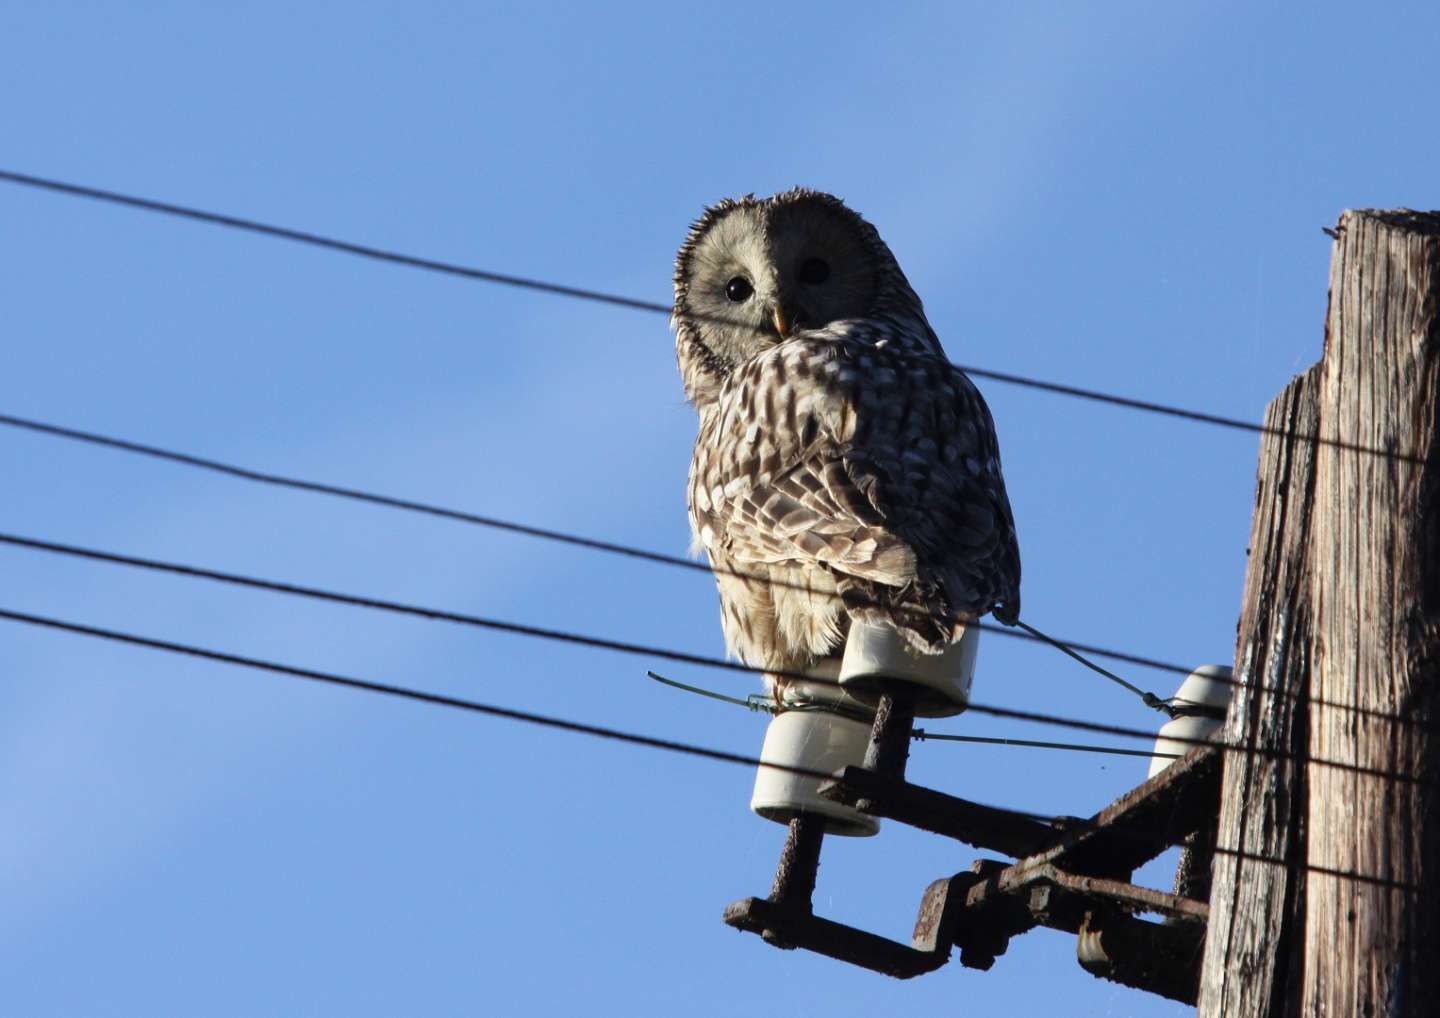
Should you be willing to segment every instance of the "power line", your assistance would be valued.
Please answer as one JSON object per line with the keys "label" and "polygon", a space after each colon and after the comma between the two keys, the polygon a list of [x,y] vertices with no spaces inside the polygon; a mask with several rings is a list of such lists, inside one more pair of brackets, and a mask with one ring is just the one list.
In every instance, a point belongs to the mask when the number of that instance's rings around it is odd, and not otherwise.
{"label": "power line", "polygon": [[[566,284],[556,283],[403,253],[259,221],[8,170],[0,169],[0,181],[243,231],[394,264],[543,293],[667,315],[674,314],[671,305]],[[1422,457],[1314,435],[1305,435],[1240,419],[995,370],[955,364],[968,374],[1007,384],[1225,428],[1301,440],[1330,447],[1416,463],[1424,462]],[[715,317],[691,313],[690,317],[705,319]]]}
{"label": "power line", "polygon": [[[749,674],[766,674],[766,670],[723,659],[498,620],[309,587],[175,563],[26,537],[0,531],[0,543],[50,553],[181,575],[276,592],[479,627],[526,636],[650,656]],[[1425,727],[1425,722],[1397,717],[1371,708],[1306,697],[1309,705],[1362,715],[1400,724]],[[834,682],[802,674],[770,671],[776,677],[798,679],[822,685]],[[1080,643],[1069,644],[1093,653],[1125,660],[1130,656]],[[1297,700],[1302,694],[1258,685],[1257,690]],[[1239,679],[1211,676],[1209,681],[1239,687],[1247,685]],[[1189,670],[1155,661],[1150,665],[1189,674]],[[1022,635],[1001,627],[983,626],[986,630],[1009,635]],[[972,703],[971,709],[982,710]],[[1137,658],[1143,664],[1149,659]]]}
{"label": "power line", "polygon": [[959,743],[1045,749],[1147,758],[1157,757],[1175,759],[1183,755],[1156,751],[1134,750],[1109,746],[990,737],[931,732],[918,728],[913,730],[912,737],[917,741],[943,741]]}
{"label": "power line", "polygon": [[[0,608],[0,619],[162,651],[362,691],[475,713],[659,750],[735,764],[769,768],[820,780],[831,780],[834,774],[787,765],[768,763],[756,757],[526,711],[320,671],[210,649]],[[1407,891],[1419,890],[1414,885],[1389,878],[1264,856],[1219,845],[1214,851],[1247,861],[1283,866],[1292,871],[1314,872]],[[1056,826],[1056,817],[1001,807],[985,807],[1007,815]]]}
{"label": "power line", "polygon": [[[188,466],[248,481],[406,511],[681,568],[711,577],[715,573],[743,578],[759,578],[742,571],[722,569],[682,557],[561,531],[348,487],[290,477],[126,439],[0,413],[0,425]],[[1184,676],[1192,670],[1171,662],[1065,639],[1065,646],[1090,654]],[[978,622],[980,629],[1015,639],[1036,640],[1041,638],[1000,625]],[[767,579],[771,583],[786,585],[783,581]]]}
{"label": "power line", "polygon": [[[266,223],[0,169],[0,180],[261,234],[384,261],[469,278],[643,310],[671,313],[668,305],[405,254]],[[1295,438],[1388,456],[1389,452],[1314,436],[1305,436],[1236,419],[996,371],[956,365],[978,376],[1140,410],[1188,418],[1199,422]],[[464,514],[475,522],[617,553],[705,570],[704,566],[683,559],[534,527]],[[1151,707],[1160,699],[1074,654],[1071,646],[1184,674],[1186,669],[1078,644],[1069,645],[1043,637],[1083,663],[1142,696]],[[177,453],[169,458],[255,480],[281,483],[279,479]],[[462,518],[461,514],[375,495],[372,500],[393,506]],[[11,418],[4,422],[68,437],[80,437],[72,431]],[[163,451],[113,439],[105,444],[157,456]],[[335,494],[360,495],[330,486],[299,482],[292,486]],[[1013,636],[1023,635],[982,623],[983,628]],[[1419,462],[1419,457],[1401,457]]]}
{"label": "power line", "polygon": [[[38,540],[0,532],[0,543],[50,553],[202,579],[283,594],[482,628],[521,636],[686,663],[750,675],[768,675],[822,685],[837,685],[834,681],[799,672],[758,668],[716,657],[438,609],[332,591],[199,567]],[[1155,739],[1154,731],[971,702],[966,709],[979,714],[1148,741]],[[1422,783],[1420,778],[1356,764],[1304,756],[1308,762],[1354,773],[1405,782]],[[1275,758],[1292,758],[1298,755],[1266,748],[1217,743],[1227,749]],[[1215,744],[1208,740],[1174,736],[1171,741],[1197,746]]]}
{"label": "power line", "polygon": [[[601,301],[636,309],[670,313],[669,306],[572,286],[552,283],[413,256],[271,224],[0,169],[0,180],[256,233],[404,265],[565,296]],[[347,489],[264,474],[201,458],[7,416],[1,423],[175,460],[239,477],[374,502],[457,519],[595,549],[700,570],[707,567],[678,557],[540,528]],[[956,365],[978,376],[1145,411],[1188,418],[1199,422],[1293,437],[1384,455],[1390,453],[1315,436],[1296,436],[1289,432],[1230,418],[986,369]],[[1053,644],[1081,663],[1140,696],[1147,706],[1170,711],[1165,701],[1083,658],[1076,649],[1186,675],[1185,667],[1046,637],[1029,625],[1020,624],[1029,636]],[[1019,638],[1022,634],[980,622],[981,628]]]}
{"label": "power line", "polygon": [[[155,211],[266,234],[293,241],[319,245],[365,257],[517,287],[637,309],[670,313],[667,306],[595,291],[409,256],[264,224],[141,199],[0,171],[0,179]],[[1103,403],[1255,433],[1274,435],[1412,463],[1424,462],[1421,457],[1315,435],[1305,435],[1246,421],[1090,390],[977,368],[961,368],[976,376]],[[1377,879],[1335,872],[1337,876],[1373,880]],[[1256,860],[1291,865],[1283,860],[1265,860],[1252,856]],[[1304,867],[1323,872],[1323,867]],[[8,617],[17,618],[13,613],[3,613]]]}
{"label": "power line", "polygon": [[750,674],[755,670],[743,665],[702,655],[467,614],[374,598],[354,595],[187,565],[38,540],[0,532],[0,543],[51,553],[190,577],[335,603],[442,621],[529,637],[710,667],[718,667]]}
{"label": "power line", "polygon": [[102,434],[0,413],[0,425],[167,461],[262,484],[335,497],[505,531],[609,553],[638,558],[709,574],[709,566],[686,558],[427,503],[343,486],[307,480],[244,467],[209,458]]}
{"label": "power line", "polygon": [[732,763],[784,770],[804,776],[827,780],[834,776],[827,772],[766,763],[755,757],[697,746],[672,740],[626,732],[611,728],[504,707],[497,705],[345,676],[169,641],[0,608],[0,618],[45,628],[255,669],[326,684],[412,700],[530,724]]}
{"label": "power line", "polygon": [[346,253],[370,259],[481,281],[633,309],[669,313],[669,305],[582,288],[411,255],[258,221],[51,179],[0,169],[0,180],[16,184],[197,221]]}

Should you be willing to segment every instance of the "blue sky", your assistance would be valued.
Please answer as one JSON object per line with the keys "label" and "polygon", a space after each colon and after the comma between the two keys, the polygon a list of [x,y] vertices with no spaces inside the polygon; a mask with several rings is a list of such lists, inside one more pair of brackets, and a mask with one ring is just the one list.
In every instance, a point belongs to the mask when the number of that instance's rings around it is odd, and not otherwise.
{"label": "blue sky", "polygon": [[[669,302],[670,262],[691,218],[716,198],[804,184],[837,192],[876,224],[907,270],[953,360],[1258,420],[1268,399],[1320,355],[1331,223],[1346,206],[1436,207],[1433,49],[1440,17],[1433,5],[1066,4],[794,5],[128,4],[0,3],[0,165],[484,267]],[[742,768],[640,750],[5,624],[0,629],[0,1007],[14,1015],[787,1014],[964,1008],[973,1014],[1174,1015],[1181,1007],[1091,978],[1074,963],[1072,938],[1041,930],[1019,940],[988,974],[951,967],[907,984],[766,946],[719,923],[726,902],[767,889],[783,830],[746,811],[752,775]],[[688,544],[682,488],[695,423],[682,399],[665,318],[458,280],[0,185],[0,283],[6,356],[0,411],[679,554]],[[707,653],[722,651],[713,588],[702,576],[494,532],[271,489],[21,433],[0,433],[7,531]],[[1192,664],[1231,658],[1253,496],[1255,438],[982,382],[998,424],[1024,558],[1026,617],[1057,634]],[[649,685],[643,660],[1,549],[5,606],[752,753],[764,734],[755,716]],[[1040,812],[1089,814],[1144,777],[1140,760],[929,744],[915,750],[913,777],[963,796]],[[887,824],[878,839],[828,842],[816,903],[822,913],[903,939],[928,881],[966,867],[980,853]],[[973,694],[978,701],[1147,728],[1159,720],[1137,702],[1040,647],[984,640]],[[964,715],[946,731],[1063,740],[1076,734]],[[743,694],[743,679],[667,664],[665,673]],[[1173,676],[1126,673],[1165,695]]]}

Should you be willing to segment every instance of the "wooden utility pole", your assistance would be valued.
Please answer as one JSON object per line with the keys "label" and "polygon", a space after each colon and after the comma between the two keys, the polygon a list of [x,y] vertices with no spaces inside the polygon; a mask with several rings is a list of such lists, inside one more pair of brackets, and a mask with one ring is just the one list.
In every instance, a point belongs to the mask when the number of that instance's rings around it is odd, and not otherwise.
{"label": "wooden utility pole", "polygon": [[1236,688],[1225,735],[1250,750],[1228,750],[1199,1011],[1209,1018],[1412,1018],[1440,1013],[1440,213],[1350,211],[1341,216],[1332,264],[1323,361],[1293,381],[1268,408],[1259,464],[1256,507],[1236,656]]}

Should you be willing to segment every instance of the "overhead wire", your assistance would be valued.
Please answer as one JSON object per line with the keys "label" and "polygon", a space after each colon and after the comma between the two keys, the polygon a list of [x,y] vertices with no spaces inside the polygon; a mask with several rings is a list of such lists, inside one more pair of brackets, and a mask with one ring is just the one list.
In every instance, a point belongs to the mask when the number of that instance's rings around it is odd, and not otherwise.
{"label": "overhead wire", "polygon": [[[222,663],[338,687],[393,697],[664,751],[729,763],[778,770],[817,780],[831,780],[833,773],[765,761],[757,757],[542,714],[323,671],[63,620],[0,607],[0,619],[57,631]],[[1406,891],[1419,891],[1415,885],[1390,878],[1265,856],[1226,846],[1217,846],[1214,851],[1246,861],[1281,866],[1295,872],[1313,872]],[[1062,818],[1004,807],[984,806],[1000,813],[1061,829]],[[1076,830],[1089,822],[1068,818],[1062,823],[1066,830]]]}
{"label": "overhead wire", "polygon": [[[432,516],[676,567],[708,576],[719,574],[745,579],[762,579],[746,571],[715,567],[687,558],[557,530],[354,488],[292,477],[228,463],[210,458],[107,435],[7,414],[0,414],[0,425],[184,465],[248,481]],[[1056,642],[1085,653],[1174,674],[1189,675],[1191,668],[1150,657],[1072,640],[1054,641],[1045,636],[1042,642]],[[1014,639],[1037,640],[1043,639],[1008,627],[980,621],[978,628]],[[763,577],[773,585],[792,586],[783,580]]]}
{"label": "overhead wire", "polygon": [[[13,183],[241,230],[425,270],[633,309],[672,314],[671,306],[590,289],[420,257],[248,219],[0,169],[0,180]],[[1317,435],[1307,435],[1220,415],[967,365],[955,365],[969,374],[1005,383],[1213,425],[1310,442],[1389,458],[1420,462],[1422,458]],[[366,500],[436,515],[465,518],[501,528],[631,556],[704,569],[700,564],[661,554],[534,527],[465,514],[374,495]],[[1159,699],[1075,654],[1061,642],[1026,626],[1032,636],[1054,644],[1091,668],[1137,693],[1150,705]],[[167,458],[256,480],[279,480],[184,454],[169,454]],[[69,437],[79,437],[68,430],[8,417],[2,422]],[[1093,652],[1178,672],[1183,668],[1095,648]],[[361,493],[308,482],[298,482],[290,486],[350,496]],[[113,440],[101,443],[153,455],[164,451]],[[670,660],[690,660],[673,651]],[[548,638],[562,638],[561,634],[550,632]],[[985,627],[1000,632],[1009,632],[998,627]]]}
{"label": "overhead wire", "polygon": [[374,693],[501,718],[533,725],[578,733],[742,765],[771,767],[818,779],[828,779],[833,776],[827,772],[767,763],[756,757],[698,746],[669,739],[648,736],[473,700],[345,676],[322,670],[299,667],[177,642],[113,630],[0,607],[0,618],[20,623],[259,670],[345,688]]}
{"label": "overhead wire", "polygon": [[707,574],[711,569],[703,563],[678,556],[433,504],[344,486],[309,480],[241,466],[206,457],[98,433],[7,414],[0,414],[0,425],[187,466],[257,483],[328,496],[490,528],[603,552],[646,560]]}
{"label": "overhead wire", "polygon": [[[170,562],[46,540],[0,531],[0,543],[44,552],[193,577],[276,592],[437,619],[540,638],[629,653],[648,654],[670,660],[702,666],[723,668],[748,674],[764,674],[766,670],[716,658],[651,647],[520,624],[329,591]],[[1307,704],[1424,728],[1424,721],[1401,718],[1371,708],[1306,697]],[[1295,699],[1298,693],[1265,686],[1249,686],[1240,679],[1212,676],[1207,681],[1244,688]],[[1126,655],[1080,643],[1069,644],[1089,652],[1124,660]],[[798,678],[821,684],[827,682],[807,675],[767,672],[783,678]],[[1153,667],[1165,667],[1188,675],[1190,670],[1153,661]],[[1015,636],[1012,630],[984,625],[985,630]]]}
{"label": "overhead wire", "polygon": [[1042,749],[1147,758],[1163,758],[1176,759],[1183,755],[1159,751],[1135,750],[1110,746],[991,737],[932,732],[919,728],[912,730],[912,737],[917,741],[942,741],[959,743]]}
{"label": "overhead wire", "polygon": [[[669,314],[674,310],[666,304],[425,258],[250,219],[1,169],[2,181],[269,236],[392,263],[556,295]],[[472,514],[463,514],[409,501],[264,474],[197,457],[7,416],[2,423],[167,458],[245,478],[354,498],[458,519],[605,551],[691,568],[706,566],[673,556]],[[1308,440],[1358,451],[1394,456],[1393,450],[1380,450],[1319,436],[1306,436],[1237,419],[968,365],[954,365],[974,375],[1012,384],[1024,385],[1054,393],[1189,419],[1197,422]],[[1028,636],[1052,644],[1088,668],[1134,693],[1148,706],[1174,715],[1182,709],[1084,658],[1078,651],[1087,648],[1045,635],[1025,622],[1017,624]],[[982,622],[980,628],[1013,636],[1023,634]],[[1164,670],[1188,675],[1181,666],[1165,664]],[[1119,659],[1122,655],[1095,648],[1094,653]],[[1153,664],[1137,660],[1139,655],[1123,655],[1134,663]],[[1400,457],[1420,462],[1420,457]]]}
{"label": "overhead wire", "polygon": [[[0,181],[264,235],[377,260],[478,280],[641,310],[672,314],[670,305],[411,255],[242,217],[1,169]],[[201,458],[7,416],[3,423],[175,460],[236,476],[410,509],[614,553],[690,568],[707,569],[703,565],[674,556],[473,514],[463,514],[409,501],[264,474]],[[1027,386],[1054,393],[1256,433],[1277,435],[1394,458],[1397,453],[1315,435],[1305,435],[1220,415],[967,365],[954,365],[970,374],[1011,384]],[[1095,672],[1131,691],[1149,707],[1174,715],[1181,709],[1086,659],[1079,651],[1087,647],[1047,636],[1025,622],[1017,626],[1029,636],[1051,644]],[[1096,647],[1092,652],[1154,667],[1154,663]],[[1013,636],[1023,635],[982,621],[980,628]],[[1188,675],[1188,669],[1166,663],[1162,670]],[[1398,456],[1419,463],[1420,456]]]}
{"label": "overhead wire", "polygon": [[[0,179],[16,183],[253,232],[425,270],[632,309],[670,314],[669,306],[588,289],[412,256],[300,231],[51,180],[0,170]],[[731,762],[764,766],[762,761],[733,754],[498,707],[339,677],[229,656],[207,653],[195,648],[136,638],[128,642],[329,682],[434,703],[641,745]],[[1308,435],[1239,419],[966,365],[956,365],[975,377],[1246,432],[1277,436],[1400,461],[1423,462],[1421,457],[1318,435]],[[1248,860],[1416,892],[1419,887],[1394,880],[1283,859],[1271,859],[1222,846],[1215,851]],[[605,542],[558,535],[551,539],[659,562],[675,559]],[[0,617],[97,635],[101,632],[0,610]],[[1131,689],[1144,698],[1153,696],[1081,658],[1085,664]],[[503,528],[542,537],[552,537],[541,528],[512,525]],[[400,500],[391,500],[398,507],[452,516],[416,505],[403,507]],[[1175,666],[1162,666],[1163,670],[1183,671]],[[1045,638],[1068,652],[1062,643]],[[685,566],[697,565],[680,559]],[[974,736],[966,741],[983,741]]]}
{"label": "overhead wire", "polygon": [[[0,181],[18,185],[233,229],[399,265],[484,282],[670,316],[675,310],[669,304],[423,257],[251,219],[0,168]],[[1146,400],[969,365],[953,365],[968,374],[1006,384],[1234,430],[1284,437],[1359,453],[1422,464],[1422,457],[1319,435],[1308,435],[1228,416]],[[706,319],[718,316],[689,313],[690,318]]]}
{"label": "overhead wire", "polygon": [[[672,649],[375,598],[205,568],[41,540],[0,532],[0,543],[48,553],[200,579],[288,595],[481,628],[526,637],[679,662],[748,675],[765,675],[823,685],[837,685],[834,680],[820,678],[803,672],[758,668],[721,658]],[[1154,731],[972,702],[966,708],[978,714],[1150,741],[1156,737]],[[1305,760],[1311,764],[1408,783],[1428,783],[1425,779],[1347,762],[1306,756]],[[1224,748],[1274,758],[1289,758],[1297,755],[1264,747],[1253,747],[1224,742]],[[1180,744],[1201,745],[1216,744],[1212,741],[1176,735],[1167,737]]]}
{"label": "overhead wire", "polygon": [[511,274],[481,269],[441,260],[412,255],[249,219],[47,178],[0,169],[0,181],[191,220],[346,253],[370,259],[469,279],[638,310],[669,313],[670,307],[655,302]]}

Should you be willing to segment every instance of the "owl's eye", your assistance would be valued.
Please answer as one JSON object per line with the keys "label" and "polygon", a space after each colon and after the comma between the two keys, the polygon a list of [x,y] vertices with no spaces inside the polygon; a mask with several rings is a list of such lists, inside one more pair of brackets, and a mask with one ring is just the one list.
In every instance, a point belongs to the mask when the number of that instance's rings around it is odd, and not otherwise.
{"label": "owl's eye", "polygon": [[798,278],[803,284],[816,285],[824,282],[830,274],[830,268],[827,262],[819,258],[812,257],[806,260],[800,267],[798,273]]}
{"label": "owl's eye", "polygon": [[747,300],[754,293],[752,283],[743,276],[736,276],[729,280],[726,285],[725,292],[728,300],[734,303],[741,303]]}

